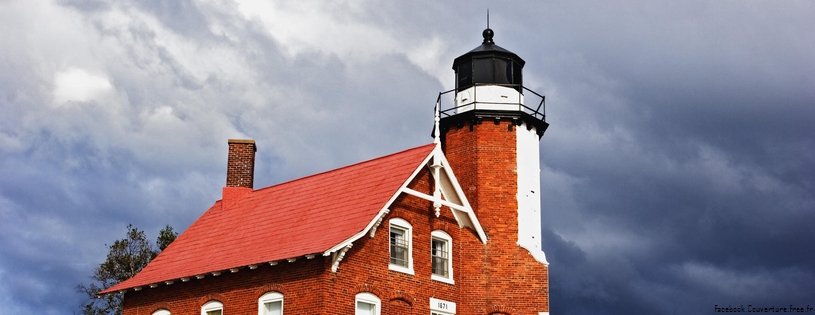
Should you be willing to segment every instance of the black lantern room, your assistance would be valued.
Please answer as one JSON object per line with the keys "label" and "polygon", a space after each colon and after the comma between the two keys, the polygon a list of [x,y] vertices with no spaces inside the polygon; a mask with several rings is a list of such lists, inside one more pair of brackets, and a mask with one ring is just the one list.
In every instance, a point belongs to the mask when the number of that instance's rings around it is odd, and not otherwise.
{"label": "black lantern room", "polygon": [[495,44],[493,40],[494,32],[489,28],[484,30],[482,34],[484,39],[482,45],[455,59],[453,65],[453,69],[456,74],[456,91],[462,91],[476,85],[499,85],[511,87],[522,93],[522,71],[525,61],[517,55]]}
{"label": "black lantern room", "polygon": [[[441,142],[443,142],[447,131],[453,126],[461,127],[468,123],[471,131],[485,120],[491,121],[497,125],[504,121],[509,121],[508,130],[513,130],[514,126],[525,125],[528,130],[534,127],[538,136],[542,136],[550,124],[546,123],[545,106],[545,97],[523,86],[522,70],[526,62],[521,57],[495,44],[493,40],[494,32],[488,28],[482,32],[483,40],[481,45],[455,59],[452,66],[456,76],[456,85],[454,89],[440,93],[436,103],[438,112]],[[443,96],[449,93],[455,93],[451,106],[446,106],[443,101]],[[533,101],[531,106],[525,105],[526,101]]]}

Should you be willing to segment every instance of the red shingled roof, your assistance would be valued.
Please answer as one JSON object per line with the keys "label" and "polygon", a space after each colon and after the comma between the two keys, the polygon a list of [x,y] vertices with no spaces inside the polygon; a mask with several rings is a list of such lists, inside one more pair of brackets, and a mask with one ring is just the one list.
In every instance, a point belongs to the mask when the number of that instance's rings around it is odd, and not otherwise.
{"label": "red shingled roof", "polygon": [[203,274],[312,254],[320,254],[350,238],[365,228],[429,155],[434,147],[433,143],[371,160],[253,191],[230,207],[222,208],[222,201],[218,201],[136,276],[106,290],[101,294]]}

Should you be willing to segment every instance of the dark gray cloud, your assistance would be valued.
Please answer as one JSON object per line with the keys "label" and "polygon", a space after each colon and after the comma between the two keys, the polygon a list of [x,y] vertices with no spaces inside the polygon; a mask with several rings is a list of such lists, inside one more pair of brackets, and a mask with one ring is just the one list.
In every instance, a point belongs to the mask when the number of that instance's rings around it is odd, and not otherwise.
{"label": "dark gray cloud", "polygon": [[[570,90],[556,92],[574,99],[567,103],[573,106],[563,122],[553,122],[552,130],[542,142],[542,162],[560,175],[548,180],[544,171],[544,186],[559,194],[544,195],[544,223],[556,236],[543,242],[552,248],[552,304],[574,313],[711,313],[714,304],[786,305],[808,303],[813,291],[813,252],[811,220],[815,217],[815,200],[810,192],[813,184],[813,107],[812,83],[805,78],[814,65],[805,56],[811,35],[791,31],[810,26],[793,7],[756,8],[751,5],[729,6],[713,3],[696,4],[677,11],[666,5],[609,11],[612,17],[598,18],[608,24],[587,22],[590,31],[571,47],[580,59],[558,56],[552,80],[558,82],[557,75],[589,83],[589,87],[564,81],[554,83]],[[556,201],[553,207],[545,207],[547,200],[571,198],[570,202]],[[560,252],[572,260],[557,261]],[[563,265],[563,273],[557,273],[555,265]]]}
{"label": "dark gray cloud", "polygon": [[11,314],[72,314],[83,298],[72,291],[105,256],[105,245],[122,236],[129,222],[154,236],[167,223],[182,231],[217,198],[224,181],[226,138],[252,137],[259,143],[257,186],[265,186],[429,142],[436,93],[453,86],[452,59],[480,44],[487,7],[498,44],[524,57],[527,87],[547,95],[549,129],[541,141],[543,245],[550,263],[552,312],[561,314],[708,313],[715,305],[746,304],[762,305],[815,304],[814,242],[815,187],[815,65],[814,4],[800,0],[780,3],[689,1],[675,3],[584,1],[556,3],[529,2],[498,6],[484,1],[461,5],[436,2],[329,4],[316,1],[277,3],[247,1],[0,1],[0,183],[0,298]]}

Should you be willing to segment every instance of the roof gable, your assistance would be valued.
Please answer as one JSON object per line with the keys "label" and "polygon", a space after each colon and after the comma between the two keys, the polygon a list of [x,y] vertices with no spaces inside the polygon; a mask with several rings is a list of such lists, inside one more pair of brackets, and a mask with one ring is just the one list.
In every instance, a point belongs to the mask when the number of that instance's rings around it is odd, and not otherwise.
{"label": "roof gable", "polygon": [[[401,193],[405,193],[434,202],[437,218],[442,205],[449,207],[460,226],[473,229],[485,245],[487,241],[487,237],[465,195],[454,175],[450,166],[439,145],[436,145],[434,149],[414,171],[410,177],[400,188],[371,222],[366,229],[326,251],[324,255],[347,247],[366,233],[370,232],[372,236],[384,216],[389,213],[389,207]],[[423,167],[428,167],[432,169],[432,177],[441,185],[433,185],[437,188],[433,196],[412,189],[407,186]]]}

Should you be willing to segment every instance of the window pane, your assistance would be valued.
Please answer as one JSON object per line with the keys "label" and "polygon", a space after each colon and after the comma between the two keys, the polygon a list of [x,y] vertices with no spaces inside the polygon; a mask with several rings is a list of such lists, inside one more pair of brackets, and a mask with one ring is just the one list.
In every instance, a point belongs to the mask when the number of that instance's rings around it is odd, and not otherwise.
{"label": "window pane", "polygon": [[401,229],[392,227],[390,230],[390,263],[396,265],[408,267],[408,242],[406,238],[406,231]]}
{"label": "window pane", "polygon": [[457,78],[457,87],[459,91],[463,90],[471,86],[472,86],[472,66],[470,61],[467,61],[460,64],[457,73],[456,72]]}
{"label": "window pane", "polygon": [[520,86],[523,84],[522,79],[522,67],[518,64],[513,62],[513,79],[512,83],[518,85],[517,89],[521,92]]}
{"label": "window pane", "polygon": [[376,312],[375,306],[374,304],[358,301],[357,300],[356,315],[376,315],[375,310]]}
{"label": "window pane", "polygon": [[282,315],[282,301],[277,301],[273,302],[270,302],[264,303],[265,309],[265,314],[263,315]]}
{"label": "window pane", "polygon": [[209,315],[222,315],[222,310],[213,310],[211,311],[207,311],[206,314]]}
{"label": "window pane", "polygon": [[489,59],[473,59],[473,83],[494,83],[494,70],[493,59],[491,58]]}
{"label": "window pane", "polygon": [[432,273],[439,276],[448,277],[448,259],[447,242],[443,240],[437,239],[432,239],[431,249],[432,253]]}
{"label": "window pane", "polygon": [[494,71],[494,83],[501,84],[510,84],[509,78],[511,78],[511,67],[508,67],[508,63],[507,60],[501,59],[493,59]]}

